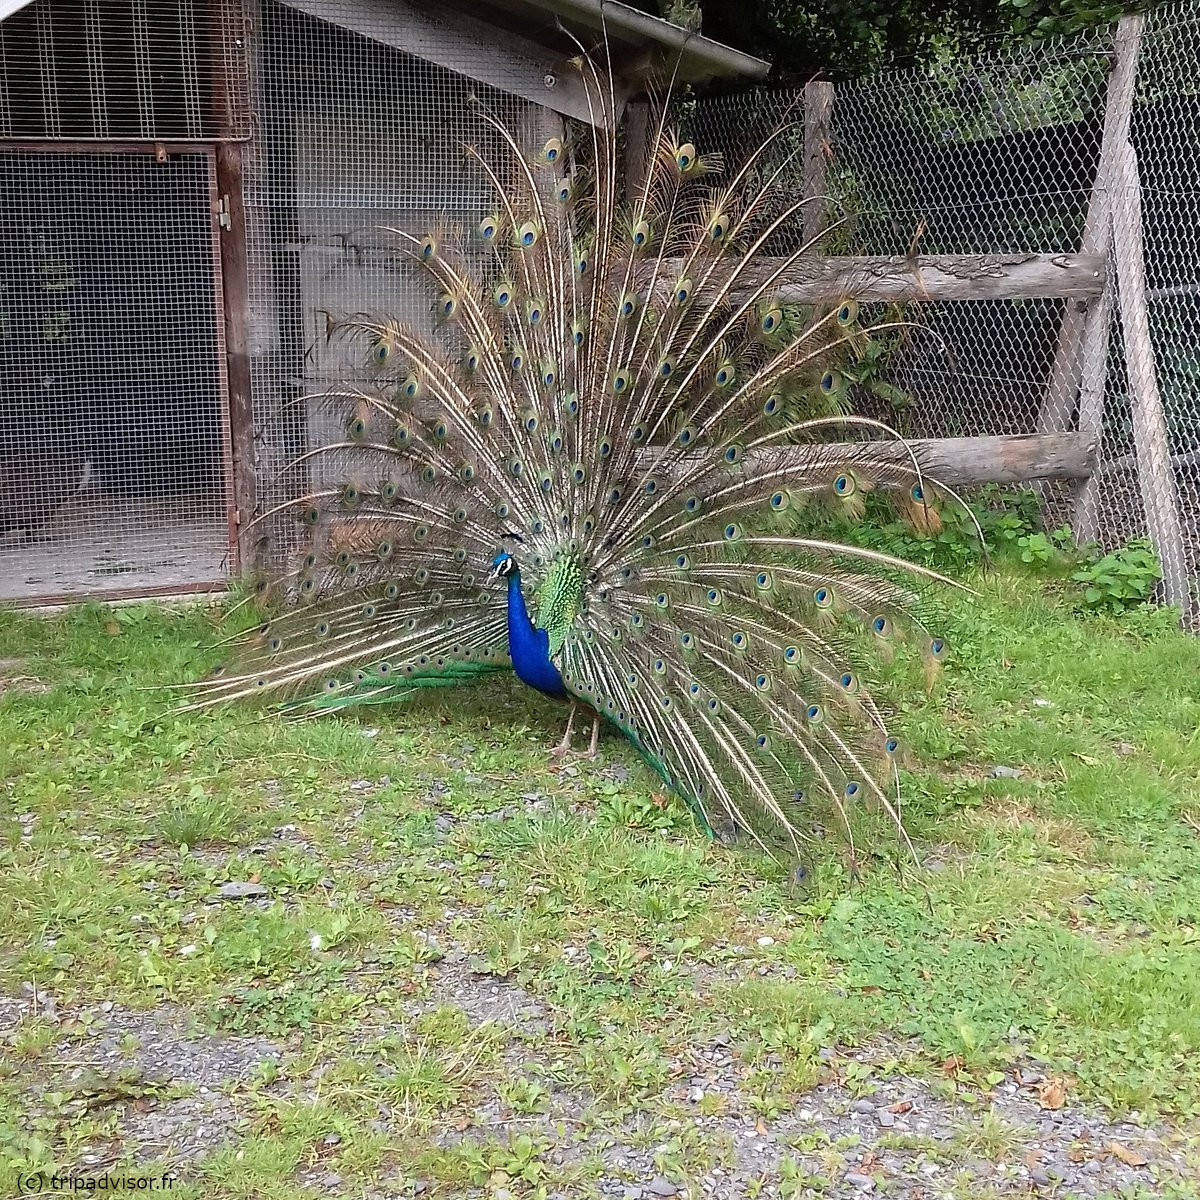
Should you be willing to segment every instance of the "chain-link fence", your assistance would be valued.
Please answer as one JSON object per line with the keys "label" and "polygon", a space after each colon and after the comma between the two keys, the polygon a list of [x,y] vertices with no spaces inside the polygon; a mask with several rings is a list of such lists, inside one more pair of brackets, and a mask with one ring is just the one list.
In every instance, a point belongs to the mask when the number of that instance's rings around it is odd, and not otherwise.
{"label": "chain-link fence", "polygon": [[[478,83],[480,50],[463,40],[463,61],[426,62],[387,0],[317,5],[261,0],[145,0],[115,9],[92,0],[38,0],[0,26],[0,173],[9,188],[0,244],[0,355],[8,366],[0,424],[0,476],[25,518],[0,527],[0,593],[27,596],[155,586],[214,577],[229,475],[221,327],[232,320],[245,335],[255,441],[249,465],[260,514],[312,483],[283,475],[283,465],[325,436],[323,412],[304,398],[346,378],[346,353],[325,337],[328,320],[378,310],[427,320],[428,300],[382,226],[422,231],[442,220],[475,220],[483,194],[460,147],[473,93],[483,95],[505,123],[540,146],[552,115],[538,104]],[[909,435],[937,437],[1071,432],[1100,446],[1092,480],[1045,487],[1049,516],[1110,547],[1147,532],[1156,537],[1175,597],[1194,583],[1200,540],[1200,1],[1187,0],[1110,29],[941,66],[881,75],[836,87],[818,140],[802,94],[758,91],[689,106],[696,142],[735,161],[783,117],[789,127],[780,147],[804,149],[795,185],[825,197],[820,249],[825,256],[893,256],[902,264],[939,260],[945,279],[963,256],[1006,256],[998,271],[1028,263],[1042,271],[1039,287],[920,296],[902,307],[912,318],[858,375],[857,399]],[[243,140],[247,307],[223,312],[213,222],[219,198],[213,147]],[[176,495],[184,505],[169,572],[160,573],[141,544],[151,500]],[[80,532],[79,547],[106,547],[103,562],[82,566],[56,550],[45,572],[35,566],[43,528]],[[53,400],[54,422],[38,421],[30,399],[78,373],[77,394]],[[1058,290],[1046,277],[1078,271],[1097,262],[1096,287]],[[807,218],[770,249],[782,254],[813,230]],[[145,155],[148,138],[172,142],[170,154]],[[103,519],[100,498],[121,508]]]}
{"label": "chain-link fence", "polygon": [[[1018,298],[930,299],[909,307],[914,329],[893,339],[861,398],[904,432],[924,438],[1078,431],[1100,444],[1092,482],[1045,488],[1049,521],[1071,521],[1077,533],[1110,549],[1138,536],[1154,535],[1167,572],[1167,594],[1178,600],[1196,587],[1200,542],[1200,6],[1189,0],[1103,30],[928,68],[892,72],[837,86],[822,151],[829,226],[819,249],[832,255],[953,256],[1022,256],[1060,263],[1083,252],[1107,262],[1103,286],[1084,299],[1031,294]],[[794,104],[796,129],[804,125],[802,94],[762,91],[701,102],[692,118],[700,139],[737,157],[751,127],[769,122]],[[1128,345],[1138,308],[1148,316],[1145,344]],[[1138,295],[1136,240],[1142,241],[1143,293]],[[1134,174],[1122,155],[1125,144],[1133,147]]]}

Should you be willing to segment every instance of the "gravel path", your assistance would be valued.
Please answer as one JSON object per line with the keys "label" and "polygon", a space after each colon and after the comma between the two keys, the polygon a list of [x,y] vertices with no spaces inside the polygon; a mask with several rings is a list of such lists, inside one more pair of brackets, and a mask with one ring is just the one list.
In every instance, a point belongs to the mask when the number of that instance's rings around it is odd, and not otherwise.
{"label": "gravel path", "polygon": [[[547,1112],[517,1118],[494,1099],[479,1103],[466,1130],[445,1125],[434,1137],[442,1145],[516,1129],[548,1141],[548,1163],[603,1162],[603,1173],[582,1191],[548,1192],[549,1197],[598,1196],[623,1198],[783,1196],[935,1198],[1040,1194],[1049,1197],[1180,1197],[1193,1195],[1200,1157],[1198,1129],[1111,1121],[1067,1103],[1056,1109],[1055,1082],[1029,1070],[999,1082],[988,1099],[969,1103],[935,1081],[877,1071],[875,1064],[896,1060],[902,1047],[881,1045],[850,1054],[829,1046],[820,1052],[825,1078],[791,1111],[760,1117],[748,1103],[748,1070],[725,1035],[671,1063],[671,1079],[651,1113],[635,1111],[608,1120],[585,1092],[550,1085]],[[19,1033],[54,1026],[53,1077],[32,1076],[28,1099],[35,1110],[49,1088],[72,1090],[114,1106],[119,1113],[110,1142],[82,1148],[76,1169],[95,1174],[117,1163],[168,1162],[184,1180],[214,1147],[240,1144],[249,1134],[254,1111],[246,1086],[271,1063],[287,1063],[289,1048],[262,1038],[206,1035],[185,1010],[167,1004],[140,1012],[108,1004],[67,1014],[52,998],[27,987],[21,997],[0,999],[0,1045],[12,1045]],[[489,1022],[504,1041],[504,1060],[514,1074],[549,1078],[548,1011],[537,998],[516,985],[474,972],[463,953],[453,950],[431,971],[429,996],[412,1004],[413,1015],[445,1005],[459,1007],[475,1027]],[[300,1182],[332,1194],[378,1198],[421,1194],[506,1196],[508,1189],[440,1191],[432,1180],[398,1176],[366,1186],[344,1184],[333,1159],[301,1173]],[[661,1167],[663,1153],[678,1139],[702,1140],[718,1150],[707,1174],[686,1181]],[[304,1096],[319,1085],[320,1063],[308,1076],[275,1085],[283,1094]],[[390,1114],[382,1109],[377,1127],[386,1132]]]}

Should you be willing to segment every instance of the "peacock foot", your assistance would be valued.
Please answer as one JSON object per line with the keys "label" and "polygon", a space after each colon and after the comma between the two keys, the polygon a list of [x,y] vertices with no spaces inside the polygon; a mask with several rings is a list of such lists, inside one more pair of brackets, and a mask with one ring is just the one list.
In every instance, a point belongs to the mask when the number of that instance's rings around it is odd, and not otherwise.
{"label": "peacock foot", "polygon": [[570,709],[567,725],[561,740],[550,752],[551,758],[563,758],[571,753],[571,738],[577,705],[572,703]]}
{"label": "peacock foot", "polygon": [[600,724],[599,714],[593,714],[593,723],[590,741],[587,749],[576,751],[571,748],[571,737],[576,706],[572,706],[571,714],[563,738],[550,752],[550,757],[564,759],[570,757],[586,760],[594,760],[598,754],[598,744]]}

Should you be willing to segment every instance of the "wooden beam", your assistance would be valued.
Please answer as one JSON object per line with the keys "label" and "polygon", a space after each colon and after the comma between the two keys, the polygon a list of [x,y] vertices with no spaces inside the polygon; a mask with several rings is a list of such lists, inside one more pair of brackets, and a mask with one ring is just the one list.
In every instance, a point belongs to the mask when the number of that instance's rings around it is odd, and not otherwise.
{"label": "wooden beam", "polygon": [[[792,303],[820,303],[851,296],[862,302],[1023,299],[1060,296],[1086,297],[1099,294],[1104,284],[1105,260],[1099,255],[1012,253],[1005,254],[835,257],[805,256],[790,267],[770,293]],[[779,260],[765,259],[740,273],[730,295],[742,297],[772,273]],[[664,279],[673,280],[683,264],[669,261]]]}
{"label": "wooden beam", "polygon": [[[1102,435],[1111,319],[1115,302],[1115,283],[1108,277],[1102,294],[1089,305],[1084,325],[1082,343],[1078,425],[1079,431],[1095,438],[1098,444]],[[1098,537],[1101,499],[1102,471],[1098,470],[1078,487],[1073,510],[1072,525],[1077,543],[1084,546]]]}
{"label": "wooden beam", "polygon": [[804,88],[804,159],[803,194],[807,202],[803,215],[803,235],[805,243],[814,244],[826,227],[828,193],[826,181],[827,168],[832,156],[832,114],[834,99],[833,83],[811,80]]}
{"label": "wooden beam", "polygon": [[623,175],[625,198],[628,203],[635,204],[641,194],[651,162],[651,150],[650,141],[652,137],[649,104],[645,101],[635,101],[627,104],[624,125]]}
{"label": "wooden beam", "polygon": [[[1115,58],[1107,85],[1102,139],[1080,247],[1082,254],[1107,255],[1111,241],[1114,186],[1113,172],[1115,157],[1128,137],[1143,25],[1142,15],[1129,15],[1120,19],[1114,41]],[[1039,415],[1037,429],[1044,431],[1069,428],[1087,355],[1081,352],[1089,305],[1067,302],[1057,338],[1055,353]]]}
{"label": "wooden beam", "polygon": [[227,226],[222,226],[220,235],[221,275],[223,292],[226,368],[229,410],[229,429],[232,457],[233,497],[239,531],[239,570],[246,571],[255,568],[253,548],[246,544],[245,532],[249,529],[257,508],[257,485],[250,355],[250,321],[248,261],[245,213],[243,203],[243,149],[240,143],[223,143],[216,148],[217,191],[227,204]]}
{"label": "wooden beam", "polygon": [[[913,452],[930,479],[957,487],[996,483],[1017,483],[1040,479],[1070,480],[1087,478],[1096,468],[1097,439],[1073,432],[1043,435],[1020,435],[877,442],[873,445],[880,458],[887,462],[908,463]],[[800,473],[818,461],[828,469],[829,456],[837,457],[837,444],[822,443],[774,448],[766,452],[772,463],[784,462]],[[847,456],[862,451],[862,442],[843,444]],[[654,451],[647,451],[649,461]]]}
{"label": "wooden beam", "polygon": [[573,118],[591,122],[598,116],[589,105],[583,81],[570,69],[565,58],[519,36],[460,13],[444,20],[405,0],[286,0],[287,5],[318,19],[438,65],[483,84],[523,98]]}
{"label": "wooden beam", "polygon": [[1162,565],[1164,589],[1169,603],[1180,606],[1187,621],[1192,605],[1190,586],[1178,501],[1178,492],[1171,461],[1166,419],[1157,383],[1153,345],[1148,320],[1139,174],[1133,145],[1127,140],[1114,156],[1114,179],[1117,185],[1113,216],[1113,238],[1118,280],[1118,298],[1125,345],[1127,374],[1131,396],[1133,433],[1138,461],[1138,476],[1149,532]]}

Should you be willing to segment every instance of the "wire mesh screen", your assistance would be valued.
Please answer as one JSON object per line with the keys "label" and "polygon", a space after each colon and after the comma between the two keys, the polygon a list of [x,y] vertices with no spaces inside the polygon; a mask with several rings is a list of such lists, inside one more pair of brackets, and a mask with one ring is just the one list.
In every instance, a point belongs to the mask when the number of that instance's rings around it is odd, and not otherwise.
{"label": "wire mesh screen", "polygon": [[[330,422],[344,419],[313,398],[332,385],[368,377],[362,344],[328,336],[332,323],[360,313],[417,324],[434,322],[430,295],[390,227],[421,235],[446,222],[475,223],[483,214],[487,189],[462,144],[485,134],[470,100],[476,95],[513,129],[545,121],[544,110],[401,51],[405,37],[387,0],[362,0],[325,7],[326,21],[269,0],[262,5],[256,56],[261,137],[253,142],[247,172],[252,377],[260,513],[312,486],[322,468],[337,473],[332,459],[310,460],[300,475],[283,467],[311,446],[328,440]],[[288,527],[274,526],[251,549],[257,557],[287,551]]]}
{"label": "wire mesh screen", "polygon": [[[828,228],[819,249],[829,255],[1001,255],[1049,259],[1090,249],[1108,258],[1105,292],[1085,299],[993,299],[933,300],[905,307],[916,326],[884,345],[880,370],[858,389],[861,405],[911,435],[938,437],[1079,430],[1100,435],[1100,462],[1090,487],[1047,488],[1048,520],[1072,520],[1078,533],[1111,549],[1133,537],[1154,533],[1177,597],[1193,587],[1200,554],[1200,74],[1200,5],[1189,3],[1157,7],[1137,33],[1135,82],[1122,104],[1110,82],[1119,56],[1116,27],[929,69],[892,72],[836,87],[824,170]],[[1128,258],[1118,266],[1112,247],[1129,231],[1132,192],[1140,200],[1153,391],[1130,382],[1117,282],[1128,280]],[[793,105],[797,138],[803,136],[803,96],[758,93],[700,102],[692,117],[699,143],[737,155],[754,124]],[[1107,104],[1111,121],[1125,119],[1141,182],[1132,186],[1111,161],[1116,143],[1103,143]],[[1162,434],[1161,463],[1148,463],[1145,413]],[[1095,216],[1107,206],[1113,217],[1109,230]]]}
{"label": "wire mesh screen", "polygon": [[106,0],[38,0],[0,23],[0,138],[30,140],[209,140],[250,136],[246,31],[240,0],[132,0],[128,3],[111,3]]}
{"label": "wire mesh screen", "polygon": [[229,550],[223,443],[219,342],[214,283],[211,154],[180,154],[159,165],[151,155],[14,151],[0,153],[0,380],[0,601],[51,601],[82,594],[143,593],[220,582]]}

